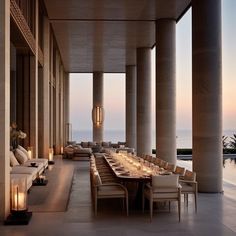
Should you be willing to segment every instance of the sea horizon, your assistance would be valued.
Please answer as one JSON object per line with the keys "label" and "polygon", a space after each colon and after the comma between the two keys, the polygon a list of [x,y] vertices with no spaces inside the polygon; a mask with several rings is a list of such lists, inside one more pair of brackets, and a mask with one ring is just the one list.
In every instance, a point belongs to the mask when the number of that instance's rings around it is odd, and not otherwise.
{"label": "sea horizon", "polygon": [[[176,129],[177,148],[192,148],[192,130],[190,129],[178,129],[177,131]],[[104,141],[110,141],[114,143],[118,142],[119,141],[124,142],[125,140],[125,130],[119,129],[107,129],[105,130],[104,131]],[[90,129],[86,129],[82,130],[72,130],[72,140],[77,142],[86,141],[92,141],[92,130]],[[222,131],[222,135],[227,136],[229,141],[229,139],[234,135],[232,134],[236,134],[236,129],[226,129]],[[155,130],[153,130],[152,133],[152,148],[155,148]]]}

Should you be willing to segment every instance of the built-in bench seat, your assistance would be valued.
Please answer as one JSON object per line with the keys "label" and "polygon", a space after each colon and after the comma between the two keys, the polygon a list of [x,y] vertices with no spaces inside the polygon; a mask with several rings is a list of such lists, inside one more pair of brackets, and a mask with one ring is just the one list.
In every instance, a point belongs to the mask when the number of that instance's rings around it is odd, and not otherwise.
{"label": "built-in bench seat", "polygon": [[[44,172],[44,171],[48,166],[48,160],[46,159],[29,159],[29,157],[27,152],[23,147],[19,146],[18,146],[14,153],[11,150],[10,155],[10,167],[11,165],[10,178],[15,178],[26,177],[27,179],[27,186],[28,190],[32,185],[32,182]],[[33,167],[31,163],[35,163]]]}

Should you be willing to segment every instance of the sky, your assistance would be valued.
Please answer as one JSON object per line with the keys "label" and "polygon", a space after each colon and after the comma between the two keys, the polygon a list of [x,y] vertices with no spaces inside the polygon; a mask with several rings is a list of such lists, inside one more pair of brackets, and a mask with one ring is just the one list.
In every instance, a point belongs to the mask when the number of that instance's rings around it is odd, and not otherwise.
{"label": "sky", "polygon": [[[223,130],[231,129],[236,130],[236,108],[235,104],[236,98],[236,31],[235,25],[236,23],[236,0],[222,0],[222,58],[223,98]],[[192,122],[192,84],[191,65],[192,61],[191,46],[191,8],[178,23],[176,30],[176,80],[177,92],[176,105],[177,109],[176,124],[177,130],[183,129],[187,129],[191,130]],[[73,130],[92,130],[91,112],[92,106],[92,74],[70,74],[70,120]],[[106,130],[125,130],[125,74],[104,74],[104,97],[105,119],[104,126]],[[152,124],[154,130],[155,128],[155,47],[152,51]]]}

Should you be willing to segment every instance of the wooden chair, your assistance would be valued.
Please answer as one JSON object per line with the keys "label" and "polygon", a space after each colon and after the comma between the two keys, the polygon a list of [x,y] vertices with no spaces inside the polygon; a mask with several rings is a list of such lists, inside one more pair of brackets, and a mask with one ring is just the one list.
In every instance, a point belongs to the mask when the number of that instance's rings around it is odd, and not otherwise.
{"label": "wooden chair", "polygon": [[145,186],[143,194],[143,199],[142,206],[144,212],[144,207],[145,199],[146,197],[149,201],[150,213],[150,218],[152,221],[153,211],[153,202],[169,202],[169,210],[170,208],[170,202],[175,201],[179,202],[178,203],[178,208],[179,222],[181,218],[181,187],[179,184],[179,176],[177,175],[159,175],[155,176],[152,176],[152,182],[151,184],[149,183]]}
{"label": "wooden chair", "polygon": [[196,181],[196,173],[188,170],[186,170],[185,174],[181,180],[179,181],[182,187],[181,193],[184,194],[184,201],[186,201],[188,207],[188,196],[189,194],[193,194],[194,196],[195,208],[195,212],[197,212],[197,201],[198,185]]}
{"label": "wooden chair", "polygon": [[185,168],[184,167],[176,166],[175,171],[172,173],[177,174],[180,176],[180,178],[184,176],[185,172]]}
{"label": "wooden chair", "polygon": [[168,171],[173,172],[174,172],[176,168],[175,164],[172,164],[168,163],[165,169]]}
{"label": "wooden chair", "polygon": [[94,171],[92,174],[92,176],[94,180],[92,181],[93,185],[93,196],[94,204],[95,216],[97,216],[97,209],[98,199],[115,198],[121,198],[125,200],[126,202],[126,212],[128,217],[128,192],[126,188],[122,185],[117,183],[102,183],[102,181],[100,177],[98,172]]}

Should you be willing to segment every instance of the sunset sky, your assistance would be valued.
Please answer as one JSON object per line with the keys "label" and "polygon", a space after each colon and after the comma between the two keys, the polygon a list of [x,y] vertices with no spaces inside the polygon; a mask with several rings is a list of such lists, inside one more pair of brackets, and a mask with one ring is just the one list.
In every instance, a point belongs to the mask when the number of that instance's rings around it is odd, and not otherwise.
{"label": "sunset sky", "polygon": [[[235,103],[236,99],[236,32],[235,26],[236,22],[236,0],[222,0],[222,35],[223,69],[223,129],[231,129],[236,130],[236,107]],[[177,89],[177,129],[191,129],[192,110],[191,85],[191,56],[191,10],[180,20],[177,25],[176,45],[177,53],[177,75],[176,79]],[[91,113],[92,105],[92,74],[71,74],[70,79],[71,83],[70,90],[71,101],[70,112],[70,119],[74,130],[88,130],[92,129]],[[104,96],[105,118],[105,130],[117,129],[121,130],[125,130],[125,74],[104,74]],[[155,120],[155,110],[154,112],[155,102],[155,49],[152,50],[152,76],[153,84],[152,88],[153,114],[153,128],[155,128],[154,124]]]}

